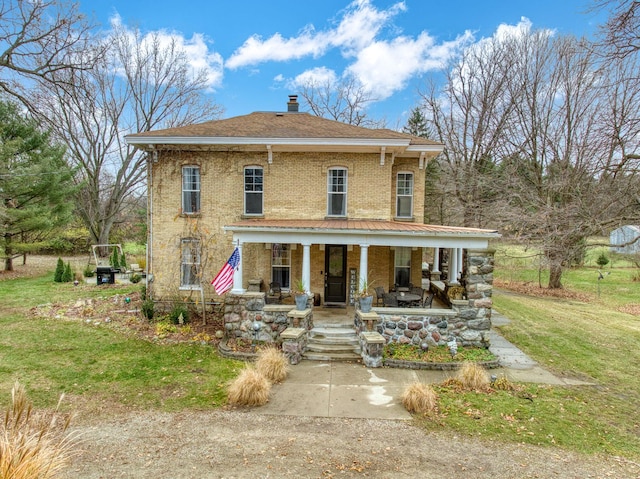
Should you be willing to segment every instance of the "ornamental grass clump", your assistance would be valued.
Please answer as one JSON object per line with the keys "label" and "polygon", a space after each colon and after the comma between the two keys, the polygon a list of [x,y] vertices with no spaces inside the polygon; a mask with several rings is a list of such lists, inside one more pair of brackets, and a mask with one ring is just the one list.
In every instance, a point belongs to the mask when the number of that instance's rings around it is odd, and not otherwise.
{"label": "ornamental grass clump", "polygon": [[476,390],[481,391],[489,389],[490,385],[490,381],[485,368],[473,362],[465,362],[458,371],[456,378],[464,389],[469,390]]}
{"label": "ornamental grass clump", "polygon": [[73,435],[67,433],[69,422],[68,418],[59,424],[58,408],[51,414],[46,415],[34,412],[31,404],[27,399],[24,387],[17,382],[12,390],[12,401],[5,412],[4,420],[0,425],[0,478],[25,479],[30,478],[47,479],[56,478],[76,453]]}
{"label": "ornamental grass clump", "polygon": [[268,401],[271,388],[271,384],[269,380],[252,366],[247,366],[242,370],[240,374],[230,385],[228,389],[228,400],[230,404],[238,406],[260,406],[266,404]]}
{"label": "ornamental grass clump", "polygon": [[267,347],[259,351],[255,369],[273,383],[278,383],[284,380],[287,376],[289,372],[289,364],[285,355],[279,350],[274,347]]}
{"label": "ornamental grass clump", "polygon": [[410,413],[425,414],[430,414],[435,412],[437,407],[437,394],[430,385],[423,383],[415,382],[407,387],[402,396],[402,404]]}

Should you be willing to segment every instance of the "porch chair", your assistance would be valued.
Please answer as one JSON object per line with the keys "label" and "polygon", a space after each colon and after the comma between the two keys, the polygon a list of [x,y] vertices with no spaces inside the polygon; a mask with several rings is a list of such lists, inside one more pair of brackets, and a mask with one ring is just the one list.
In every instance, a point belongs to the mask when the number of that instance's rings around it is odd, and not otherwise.
{"label": "porch chair", "polygon": [[271,282],[267,294],[265,298],[265,304],[281,304],[282,300],[282,296],[281,285],[277,282]]}
{"label": "porch chair", "polygon": [[383,286],[378,286],[380,287],[375,287],[374,289],[376,296],[376,306],[384,306],[384,296],[385,292]]}
{"label": "porch chair", "polygon": [[398,303],[396,294],[390,293],[385,293],[383,296],[383,305],[387,307],[398,307]]}
{"label": "porch chair", "polygon": [[423,288],[418,286],[413,286],[410,290],[410,294],[413,294],[419,296],[421,299],[423,296]]}
{"label": "porch chair", "polygon": [[423,308],[431,308],[434,297],[434,294],[429,292],[428,290],[424,290],[423,296],[422,307]]}

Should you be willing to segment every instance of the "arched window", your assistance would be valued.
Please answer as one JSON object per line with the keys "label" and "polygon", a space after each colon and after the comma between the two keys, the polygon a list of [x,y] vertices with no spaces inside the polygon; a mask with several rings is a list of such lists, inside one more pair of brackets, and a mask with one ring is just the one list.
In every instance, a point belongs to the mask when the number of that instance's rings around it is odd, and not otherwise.
{"label": "arched window", "polygon": [[347,168],[332,168],[328,170],[327,179],[327,215],[329,216],[346,217],[347,185]]}
{"label": "arched window", "polygon": [[261,167],[252,166],[244,168],[244,215],[263,215],[263,168]]}
{"label": "arched window", "polygon": [[414,180],[413,173],[407,172],[399,172],[397,175],[396,190],[396,217],[401,218],[412,218],[413,198],[413,190]]}

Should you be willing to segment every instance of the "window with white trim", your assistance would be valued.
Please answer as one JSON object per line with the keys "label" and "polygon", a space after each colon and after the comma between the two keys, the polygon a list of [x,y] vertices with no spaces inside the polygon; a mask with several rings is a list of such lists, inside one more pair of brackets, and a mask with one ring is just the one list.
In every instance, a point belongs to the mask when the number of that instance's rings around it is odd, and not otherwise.
{"label": "window with white trim", "polygon": [[347,169],[343,168],[333,168],[328,170],[327,179],[327,215],[331,216],[346,217],[347,186]]}
{"label": "window with white trim", "polygon": [[263,167],[246,167],[244,170],[244,215],[263,215]]}
{"label": "window with white trim", "polygon": [[291,261],[291,252],[289,244],[274,243],[272,244],[271,269],[271,281],[279,284],[282,289],[290,289],[291,281],[290,271]]}
{"label": "window with white trim", "polygon": [[200,168],[196,166],[184,166],[182,169],[182,212],[185,214],[195,214],[200,212],[200,198],[201,194],[200,189]]}
{"label": "window with white trim", "polygon": [[414,181],[413,173],[405,172],[401,172],[397,174],[396,193],[396,217],[401,218],[412,218],[413,198],[413,189]]}
{"label": "window with white trim", "polygon": [[394,274],[394,283],[399,286],[404,287],[408,287],[410,282],[411,274],[411,248],[407,247],[395,247]]}
{"label": "window with white trim", "polygon": [[198,239],[190,238],[181,239],[181,266],[180,287],[188,289],[198,289],[201,287],[200,282],[200,242]]}

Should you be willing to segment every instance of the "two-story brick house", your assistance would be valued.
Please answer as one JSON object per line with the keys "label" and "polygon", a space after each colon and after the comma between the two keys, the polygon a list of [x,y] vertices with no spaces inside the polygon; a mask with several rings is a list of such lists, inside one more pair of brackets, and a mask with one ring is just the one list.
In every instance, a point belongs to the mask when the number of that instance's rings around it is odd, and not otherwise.
{"label": "two-story brick house", "polygon": [[237,246],[241,257],[231,293],[241,294],[259,279],[263,290],[276,281],[286,291],[296,279],[302,279],[308,291],[319,295],[323,304],[352,302],[354,289],[364,277],[387,290],[393,284],[421,283],[423,248],[434,248],[437,268],[439,252],[446,248],[449,264],[448,280],[455,283],[463,272],[463,249],[487,248],[489,238],[498,236],[495,231],[423,224],[425,164],[443,149],[440,143],[386,129],[367,129],[325,119],[298,111],[297,97],[291,95],[286,112],[255,112],[247,115],[175,128],[127,135],[127,142],[148,152],[148,270],[151,295],[158,300],[197,294],[209,300],[218,299],[209,283]]}

